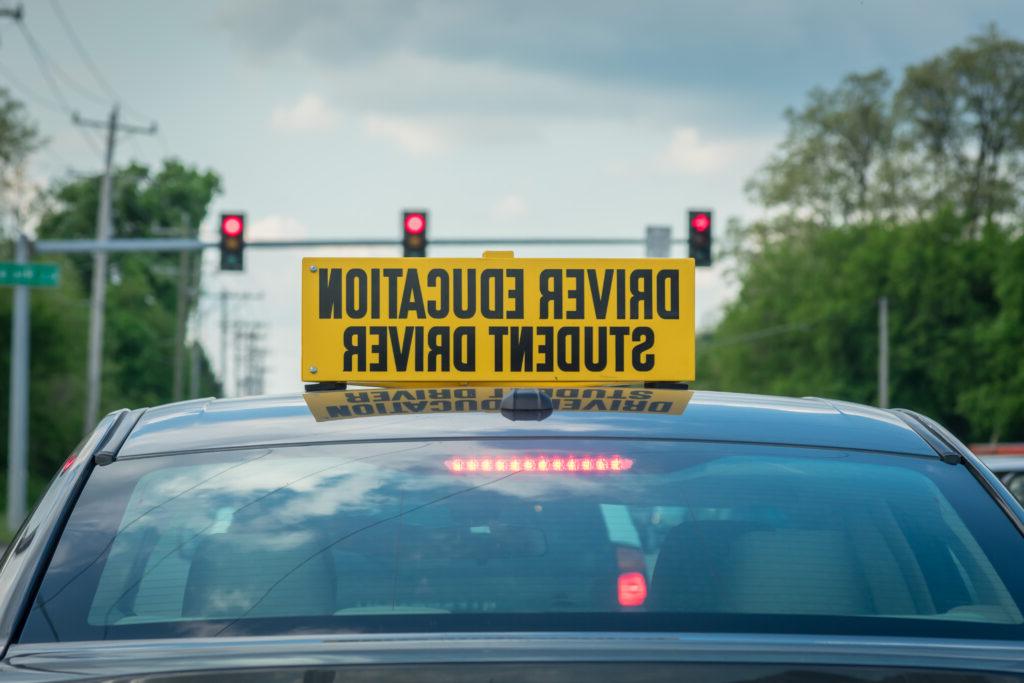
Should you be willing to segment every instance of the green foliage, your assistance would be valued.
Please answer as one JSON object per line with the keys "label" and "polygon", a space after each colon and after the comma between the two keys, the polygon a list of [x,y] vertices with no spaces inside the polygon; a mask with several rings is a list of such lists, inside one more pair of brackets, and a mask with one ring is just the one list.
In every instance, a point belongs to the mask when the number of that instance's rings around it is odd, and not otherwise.
{"label": "green foliage", "polygon": [[1011,222],[1016,218],[1024,183],[1024,43],[1004,37],[994,29],[929,61],[908,67],[895,94],[884,71],[847,75],[835,89],[814,88],[802,108],[785,112],[789,132],[779,148],[747,186],[752,197],[767,208],[779,209],[826,227],[868,220],[905,220],[933,216],[945,206],[952,206],[967,219],[964,226],[969,232],[988,222]]}
{"label": "green foliage", "polygon": [[[171,398],[179,258],[178,254],[123,254],[111,256],[104,352],[104,381],[101,412],[124,406],[144,406],[168,402]],[[194,237],[212,199],[221,188],[216,174],[187,167],[177,161],[169,160],[156,173],[136,164],[116,171],[113,183],[114,232],[116,237],[177,236]],[[54,191],[56,207],[41,218],[39,237],[55,239],[94,237],[99,191],[99,178],[87,178],[66,183]],[[83,288],[89,290],[92,274],[92,258],[85,256],[75,258],[77,276]],[[189,273],[190,287],[198,286],[195,274]]]}
{"label": "green foliage", "polygon": [[1024,439],[1024,273],[1024,239],[994,228],[977,238],[966,237],[962,219],[948,211],[923,221],[900,225],[873,223],[826,230],[807,225],[800,238],[771,242],[742,270],[740,295],[727,309],[718,328],[698,341],[699,387],[789,395],[818,395],[872,404],[877,400],[878,298],[884,295],[889,299],[891,352],[890,404],[912,408],[937,418],[967,440]]}
{"label": "green foliage", "polygon": [[892,151],[893,120],[887,98],[891,85],[886,73],[880,70],[868,74],[847,76],[835,90],[812,89],[807,106],[799,111],[790,109],[785,112],[789,131],[779,150],[747,187],[764,206],[805,209],[815,220],[827,225],[847,222],[855,216],[871,209],[879,183],[876,179],[886,172],[885,166]]}
{"label": "green foliage", "polygon": [[42,146],[43,141],[35,124],[28,117],[23,104],[12,97],[6,89],[0,87],[0,235],[5,236],[14,232],[22,224],[22,218],[35,198],[36,190],[26,171],[25,163],[30,154]]}
{"label": "green foliage", "polygon": [[749,184],[750,194],[774,215],[746,226],[730,226],[740,291],[717,328],[698,340],[700,387],[792,395],[812,394],[867,403],[877,402],[878,299],[887,296],[890,312],[890,402],[934,416],[966,440],[1024,440],[1024,236],[1019,198],[1024,190],[1024,44],[991,30],[935,58],[908,68],[895,93],[883,71],[848,76],[834,89],[814,89],[803,109],[786,112],[790,131],[778,150]]}
{"label": "green foliage", "polygon": [[29,154],[40,146],[42,142],[36,126],[28,117],[23,104],[12,97],[7,89],[0,87],[0,162],[6,170],[16,168]]}
{"label": "green foliage", "polygon": [[906,127],[906,137],[920,142],[914,147],[922,169],[932,168],[931,179],[923,185],[929,192],[920,199],[934,203],[939,197],[956,198],[969,219],[981,217],[989,221],[996,215],[1017,210],[1022,186],[1021,165],[1024,159],[1024,43],[1001,36],[994,27],[985,34],[972,38],[966,46],[954,48],[945,54],[919,65],[909,67],[897,97],[897,108]]}
{"label": "green foliage", "polygon": [[[101,414],[119,408],[155,405],[171,401],[179,258],[178,254],[128,254],[111,256],[106,318]],[[49,478],[83,434],[86,351],[92,260],[90,256],[63,257],[61,286],[53,290],[35,290],[32,294],[30,444],[29,463],[35,481]],[[136,164],[116,171],[113,212],[116,237],[168,236],[161,229],[170,227],[172,235],[193,237],[220,185],[219,177],[169,160],[156,172]],[[54,188],[37,230],[40,238],[94,238],[100,179],[91,177],[68,181]],[[206,394],[220,392],[204,354],[200,355],[201,387]],[[0,292],[0,329],[9,329],[11,297],[10,290]],[[0,370],[8,377],[10,335],[0,335]],[[197,270],[190,261],[185,263],[192,287],[197,287]],[[0,419],[7,421],[7,391],[0,398]]]}
{"label": "green foliage", "polygon": [[[84,292],[73,273],[69,272],[70,262],[62,261],[62,278],[59,287],[52,289],[38,289],[31,292],[31,323],[29,411],[30,465],[33,474],[48,478],[81,437],[84,399],[84,365],[88,307]],[[0,396],[0,423],[7,434],[8,404],[7,379],[10,371],[10,336],[12,289],[4,288],[0,290],[0,328],[6,332],[0,335],[0,374],[5,380]],[[3,439],[0,449],[6,459],[7,440]]]}

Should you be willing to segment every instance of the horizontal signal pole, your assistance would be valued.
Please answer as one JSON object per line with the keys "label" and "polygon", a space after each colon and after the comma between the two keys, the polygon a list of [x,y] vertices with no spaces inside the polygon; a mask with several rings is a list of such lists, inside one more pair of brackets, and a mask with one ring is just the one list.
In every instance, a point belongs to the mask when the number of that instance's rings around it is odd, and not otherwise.
{"label": "horizontal signal pole", "polygon": [[[31,246],[37,254],[69,253],[80,253],[177,252],[219,248],[219,242],[211,242],[182,238],[125,238],[100,241],[88,239],[74,240],[38,240]],[[435,238],[430,240],[431,246],[602,246],[645,245],[645,239],[629,238],[495,238],[457,239]],[[247,241],[244,248],[293,248],[333,246],[356,247],[401,246],[397,240],[365,239],[346,240],[331,239],[311,239],[307,240],[281,240]],[[673,244],[687,244],[685,237],[671,240]]]}
{"label": "horizontal signal pole", "polygon": [[[429,245],[456,246],[530,246],[534,245],[541,246],[547,245],[558,246],[574,245],[585,246],[605,246],[644,245],[647,241],[643,238],[494,238],[460,239],[430,238]],[[686,239],[676,239],[673,243],[685,243]]]}
{"label": "horizontal signal pole", "polygon": [[196,251],[219,246],[219,243],[205,243],[198,240],[182,238],[126,238],[124,239],[112,239],[101,241],[85,239],[75,240],[39,240],[32,244],[33,251],[38,254],[107,252],[107,253],[124,252],[163,252]]}

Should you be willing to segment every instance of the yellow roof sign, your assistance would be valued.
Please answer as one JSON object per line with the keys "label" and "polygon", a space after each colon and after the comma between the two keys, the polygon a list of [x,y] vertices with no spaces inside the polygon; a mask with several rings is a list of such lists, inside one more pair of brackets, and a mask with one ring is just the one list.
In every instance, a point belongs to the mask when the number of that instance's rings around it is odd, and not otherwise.
{"label": "yellow roof sign", "polygon": [[380,382],[503,382],[506,386],[563,382],[684,381],[694,380],[694,261],[688,259],[517,259],[502,254],[479,259],[403,258],[303,258],[302,305],[302,379],[309,382],[340,381],[369,384]]}

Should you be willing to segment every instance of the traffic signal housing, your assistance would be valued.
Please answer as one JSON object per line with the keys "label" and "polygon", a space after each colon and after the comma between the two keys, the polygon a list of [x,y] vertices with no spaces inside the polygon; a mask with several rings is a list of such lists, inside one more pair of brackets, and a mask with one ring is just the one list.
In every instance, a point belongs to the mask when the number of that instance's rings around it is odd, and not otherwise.
{"label": "traffic signal housing", "polygon": [[712,249],[713,215],[711,210],[689,210],[688,215],[689,236],[688,234],[689,257],[695,259],[695,265],[699,267],[707,267],[712,265]]}
{"label": "traffic signal housing", "polygon": [[220,251],[221,261],[220,270],[225,271],[240,271],[244,269],[243,257],[245,242],[244,236],[245,230],[245,214],[232,213],[230,214],[222,214],[220,218]]}
{"label": "traffic signal housing", "polygon": [[428,222],[428,212],[424,210],[405,210],[403,214],[402,224],[403,238],[403,256],[408,257],[425,257],[427,244]]}

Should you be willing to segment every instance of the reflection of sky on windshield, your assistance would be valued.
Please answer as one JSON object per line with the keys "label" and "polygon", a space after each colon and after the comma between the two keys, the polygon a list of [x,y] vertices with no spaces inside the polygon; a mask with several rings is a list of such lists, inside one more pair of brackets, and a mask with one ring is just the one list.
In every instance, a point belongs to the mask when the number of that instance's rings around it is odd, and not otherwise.
{"label": "reflection of sky on windshield", "polygon": [[[261,457],[266,451],[246,456],[248,462],[226,464],[222,462],[160,469],[141,478],[125,513],[122,526],[144,515],[135,523],[161,525],[185,511],[193,517],[198,510],[207,510],[212,518],[215,510],[227,507],[237,511],[252,507],[271,513],[282,526],[295,523],[310,517],[333,516],[351,510],[381,514],[392,509],[399,512],[399,492],[405,499],[405,506],[422,503],[420,493],[467,489],[490,483],[491,492],[528,499],[591,495],[607,486],[609,475],[529,474],[490,476],[453,475],[442,466],[445,459],[454,455],[480,454],[507,455],[540,453],[536,448],[525,449],[514,443],[494,441],[483,444],[476,442],[394,444],[387,446],[354,444],[276,449],[269,457]],[[603,441],[595,448],[564,448],[556,441],[542,452],[580,455],[618,452],[611,442]],[[628,447],[626,441],[615,445]]]}
{"label": "reflection of sky on windshield", "polygon": [[[491,440],[432,443],[358,444],[293,447],[240,454],[240,460],[158,469],[140,479],[121,524],[165,530],[175,526],[183,529],[177,547],[154,565],[172,558],[178,550],[212,534],[258,527],[263,532],[252,541],[269,551],[307,550],[314,541],[307,530],[322,520],[328,521],[327,535],[315,541],[317,552],[358,533],[368,524],[387,523],[436,504],[448,505],[455,496],[486,494],[519,500],[519,504],[589,498],[627,501],[648,495],[655,503],[657,480],[639,473],[576,475],[564,473],[452,474],[442,466],[445,459],[453,456],[484,455],[501,456],[549,454],[610,455],[615,453],[643,460],[643,450],[627,441],[554,441],[526,448],[518,441]],[[780,461],[763,456],[710,461],[671,476],[676,486],[705,477],[727,476],[733,483],[732,497],[757,498],[768,481],[814,476],[820,468],[836,466],[797,457]],[[866,467],[862,462],[850,470],[852,487],[857,479],[892,480],[900,474],[899,467]],[[698,501],[714,508],[721,493],[689,484],[689,505]],[[825,515],[832,502],[826,498],[815,502]],[[845,456],[834,452],[832,462]],[[927,478],[906,473],[921,482]]]}
{"label": "reflection of sky on windshield", "polygon": [[[559,610],[596,609],[578,589],[580,571],[594,571],[597,578],[620,571],[615,555],[586,555],[611,543],[643,548],[649,557],[676,525],[688,521],[771,524],[787,533],[818,534],[879,521],[883,531],[892,525],[892,502],[907,509],[900,513],[926,529],[947,528],[975,558],[985,555],[930,476],[950,472],[938,459],[896,458],[850,452],[734,444],[632,442],[626,439],[494,439],[302,446],[126,461],[98,473],[114,477],[106,485],[131,496],[126,510],[107,519],[121,521],[117,537],[106,547],[107,534],[85,552],[77,519],[70,524],[74,565],[41,593],[54,612],[72,605],[89,582],[75,583],[92,564],[97,585],[86,623],[105,629],[148,623],[224,619],[215,634],[230,632],[239,620],[298,615],[416,612],[421,609],[456,612],[498,610],[529,611],[557,593],[570,595]],[[635,469],[626,473],[450,473],[443,464],[450,457],[539,455],[619,455],[636,459]],[[988,602],[1013,605],[1005,588]],[[783,542],[785,560],[778,571],[790,572],[790,546]],[[523,565],[537,571],[524,580]],[[989,584],[1001,586],[993,572]]]}

